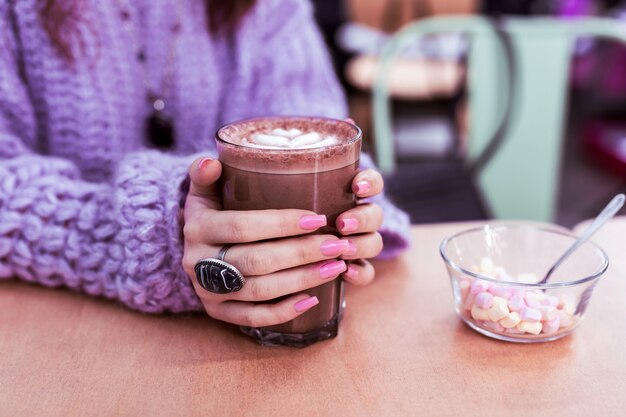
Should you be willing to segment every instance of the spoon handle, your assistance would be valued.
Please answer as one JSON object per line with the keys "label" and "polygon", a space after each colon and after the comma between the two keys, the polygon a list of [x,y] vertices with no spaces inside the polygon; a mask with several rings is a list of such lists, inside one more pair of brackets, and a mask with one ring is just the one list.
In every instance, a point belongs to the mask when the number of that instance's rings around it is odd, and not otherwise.
{"label": "spoon handle", "polygon": [[539,283],[545,283],[557,267],[582,244],[586,241],[599,229],[621,209],[624,204],[626,198],[624,194],[619,194],[614,197],[588,227],[568,249],[555,263],[550,269],[545,276]]}

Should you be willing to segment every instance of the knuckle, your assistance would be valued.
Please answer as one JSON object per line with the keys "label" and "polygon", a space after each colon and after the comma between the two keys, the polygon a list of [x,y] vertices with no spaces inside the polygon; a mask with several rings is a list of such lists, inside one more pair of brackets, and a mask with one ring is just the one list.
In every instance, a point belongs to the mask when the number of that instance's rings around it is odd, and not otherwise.
{"label": "knuckle", "polygon": [[272,262],[270,257],[260,251],[256,251],[252,252],[249,252],[238,260],[242,269],[244,270],[246,274],[255,275],[261,275],[266,273],[271,272],[271,266]]}
{"label": "knuckle", "polygon": [[198,226],[197,228],[195,222],[193,219],[189,219],[183,226],[183,235],[186,241],[197,241],[198,235]]}
{"label": "knuckle", "polygon": [[189,276],[193,276],[195,264],[195,260],[192,259],[192,257],[189,252],[186,252],[183,256],[182,260],[182,264],[183,268],[185,271]]}
{"label": "knuckle", "polygon": [[239,216],[231,221],[225,223],[222,227],[224,227],[226,235],[228,236],[230,241],[235,242],[241,242],[245,241],[246,232],[249,228],[249,224],[247,218],[244,216]]}

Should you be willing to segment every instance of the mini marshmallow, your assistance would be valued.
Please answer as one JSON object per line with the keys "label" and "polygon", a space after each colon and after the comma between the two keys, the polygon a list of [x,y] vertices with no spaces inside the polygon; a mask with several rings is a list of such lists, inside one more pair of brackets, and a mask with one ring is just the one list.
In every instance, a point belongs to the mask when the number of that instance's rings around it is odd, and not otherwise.
{"label": "mini marshmallow", "polygon": [[550,306],[542,306],[538,309],[541,313],[542,321],[551,320],[555,317],[556,309],[556,307]]}
{"label": "mini marshmallow", "polygon": [[493,330],[497,332],[502,332],[506,329],[504,327],[497,322],[490,321],[486,321],[481,325],[484,327]]}
{"label": "mini marshmallow", "polygon": [[490,286],[487,282],[484,281],[479,279],[475,279],[472,283],[470,287],[470,292],[475,295],[476,295],[481,292],[485,292],[489,290]]}
{"label": "mini marshmallow", "polygon": [[527,305],[530,307],[537,309],[543,305],[542,301],[545,297],[545,295],[540,293],[538,293],[531,291],[527,291],[527,292],[524,298]]}
{"label": "mini marshmallow", "polygon": [[543,324],[543,329],[542,327],[543,332],[547,334],[552,334],[557,332],[560,326],[560,318],[557,316],[553,318],[553,319],[545,321]]}
{"label": "mini marshmallow", "polygon": [[540,311],[536,309],[528,307],[524,307],[520,312],[520,316],[521,320],[529,322],[538,322],[541,320],[542,316]]}
{"label": "mini marshmallow", "polygon": [[524,332],[519,330],[515,327],[511,328],[505,329],[505,333],[520,335],[518,334],[524,334]]}
{"label": "mini marshmallow", "polygon": [[490,320],[489,315],[489,310],[483,309],[475,305],[474,304],[471,308],[471,315],[473,319],[478,320],[482,320],[486,321]]}
{"label": "mini marshmallow", "polygon": [[499,297],[493,297],[493,304],[488,311],[488,315],[490,320],[496,322],[507,316],[510,312],[507,306],[507,300]]}
{"label": "mini marshmallow", "polygon": [[463,310],[468,311],[473,307],[476,295],[469,291],[466,298],[465,299],[462,306]]}
{"label": "mini marshmallow", "polygon": [[489,292],[495,295],[506,299],[510,298],[513,294],[512,288],[504,286],[493,285],[489,290]]}
{"label": "mini marshmallow", "polygon": [[554,314],[555,318],[558,317],[559,319],[560,324],[560,328],[564,328],[569,327],[574,323],[573,317],[562,310],[556,310]]}
{"label": "mini marshmallow", "polygon": [[557,307],[559,303],[559,301],[558,297],[549,295],[548,295],[541,301],[542,305],[546,306]]}
{"label": "mini marshmallow", "polygon": [[488,292],[482,292],[478,294],[477,293],[475,300],[475,305],[483,309],[489,309],[493,304],[493,295]]}
{"label": "mini marshmallow", "polygon": [[542,328],[542,323],[538,321],[537,322],[521,321],[516,327],[519,331],[532,334],[537,335],[541,332]]}
{"label": "mini marshmallow", "polygon": [[515,328],[520,322],[521,320],[520,315],[516,312],[512,312],[498,322],[506,329]]}
{"label": "mini marshmallow", "polygon": [[508,306],[511,311],[519,312],[522,309],[526,307],[526,304],[523,297],[519,295],[513,295],[508,301]]}
{"label": "mini marshmallow", "polygon": [[558,307],[562,310],[566,312],[568,314],[572,315],[575,313],[576,307],[576,303],[574,299],[574,297],[569,294],[559,294],[558,299],[559,297],[559,300]]}

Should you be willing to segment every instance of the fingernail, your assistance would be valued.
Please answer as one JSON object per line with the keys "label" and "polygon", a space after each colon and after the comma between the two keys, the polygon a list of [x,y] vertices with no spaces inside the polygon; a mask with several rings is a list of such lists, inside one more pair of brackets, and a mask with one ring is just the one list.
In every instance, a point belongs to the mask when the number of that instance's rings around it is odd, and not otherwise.
{"label": "fingernail", "polygon": [[297,302],[294,306],[296,312],[303,312],[320,303],[316,296],[313,296],[306,299]]}
{"label": "fingernail", "polygon": [[346,263],[341,260],[339,261],[333,261],[323,264],[320,268],[319,272],[322,279],[328,279],[336,277],[343,272],[346,271]]}
{"label": "fingernail", "polygon": [[352,256],[350,255],[355,255],[357,251],[357,247],[356,246],[352,240],[348,240],[348,246],[346,250],[344,250],[342,254],[345,255]]}
{"label": "fingernail", "polygon": [[362,181],[358,181],[355,185],[356,190],[354,191],[358,194],[365,194],[369,192],[371,188],[370,183],[366,180],[360,180]]}
{"label": "fingernail", "polygon": [[198,162],[197,170],[201,170],[205,168],[205,167],[214,159],[210,157],[206,157],[202,159],[201,159],[199,163]]}
{"label": "fingernail", "polygon": [[343,240],[339,239],[340,240],[327,240],[322,243],[321,247],[321,251],[323,255],[328,256],[337,256],[342,254],[348,247],[349,243],[347,240]]}
{"label": "fingernail", "polygon": [[299,225],[302,229],[309,230],[315,230],[323,226],[327,225],[327,220],[325,215],[304,215],[299,220]]}
{"label": "fingernail", "polygon": [[357,219],[353,218],[348,218],[340,220],[339,228],[341,232],[352,232],[357,230],[359,224]]}
{"label": "fingernail", "polygon": [[357,280],[359,275],[359,271],[354,267],[352,265],[348,265],[347,268],[346,272],[344,272],[344,276],[348,277],[351,281],[355,281]]}

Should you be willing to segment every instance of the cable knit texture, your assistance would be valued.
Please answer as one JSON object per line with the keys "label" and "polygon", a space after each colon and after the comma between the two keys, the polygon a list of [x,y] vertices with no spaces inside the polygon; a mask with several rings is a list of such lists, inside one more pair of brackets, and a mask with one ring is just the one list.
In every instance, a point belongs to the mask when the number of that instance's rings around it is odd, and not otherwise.
{"label": "cable knit texture", "polygon": [[[39,20],[37,0],[0,0],[0,278],[25,280],[53,287],[64,286],[77,290],[118,300],[131,308],[150,313],[202,310],[201,304],[181,266],[182,249],[178,211],[179,186],[195,153],[215,153],[214,132],[224,123],[247,117],[287,114],[316,115],[341,118],[346,116],[345,101],[312,18],[310,6],[303,0],[259,0],[233,36],[214,38],[207,36],[203,1],[143,0],[129,2],[131,22],[147,56],[146,70],[136,58],[136,44],[123,24],[118,2],[82,2],[78,28],[84,48],[74,64],[68,64],[57,53]],[[147,86],[165,95],[169,115],[175,120],[176,145],[165,153],[146,148],[143,124],[151,110],[147,100]],[[381,257],[393,256],[408,245],[408,217],[381,196],[374,199],[384,207],[385,217],[382,233],[387,247]],[[163,70],[171,64],[173,76],[166,91],[162,91]],[[169,30],[179,20],[182,30],[174,37]],[[177,51],[168,65],[169,46]],[[363,158],[363,167],[372,166],[370,158]]]}

